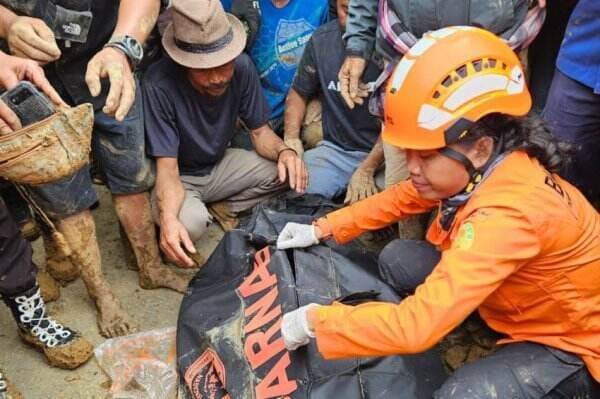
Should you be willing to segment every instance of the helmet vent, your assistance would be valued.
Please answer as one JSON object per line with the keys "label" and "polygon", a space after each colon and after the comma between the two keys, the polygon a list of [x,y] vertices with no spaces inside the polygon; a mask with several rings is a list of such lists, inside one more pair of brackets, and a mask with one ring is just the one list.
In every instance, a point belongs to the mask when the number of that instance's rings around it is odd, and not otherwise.
{"label": "helmet vent", "polygon": [[467,66],[465,65],[464,65],[456,69],[456,73],[462,78],[464,78],[466,77],[468,72],[467,70]]}
{"label": "helmet vent", "polygon": [[451,76],[447,76],[442,83],[443,86],[447,88],[451,86],[453,81]]}

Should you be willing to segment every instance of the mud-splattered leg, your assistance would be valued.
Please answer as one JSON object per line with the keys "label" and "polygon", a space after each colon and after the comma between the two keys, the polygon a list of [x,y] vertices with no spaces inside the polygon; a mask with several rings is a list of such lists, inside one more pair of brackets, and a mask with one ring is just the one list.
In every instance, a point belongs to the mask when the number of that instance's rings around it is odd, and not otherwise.
{"label": "mud-splattered leg", "polygon": [[140,276],[140,286],[145,289],[153,289],[161,287],[168,288],[184,293],[190,279],[180,275],[171,270],[161,262],[154,224],[151,217],[150,198],[148,192],[130,195],[119,195],[113,197],[116,211],[133,249],[137,260]]}
{"label": "mud-splattered leg", "polygon": [[99,311],[98,322],[100,333],[106,337],[111,337],[129,334],[136,330],[129,317],[113,294],[102,273],[100,253],[96,237],[95,224],[91,212],[86,210],[58,221],[57,226],[59,231],[63,234],[69,245],[72,252],[71,259],[80,269],[82,278],[91,297],[95,302]]}

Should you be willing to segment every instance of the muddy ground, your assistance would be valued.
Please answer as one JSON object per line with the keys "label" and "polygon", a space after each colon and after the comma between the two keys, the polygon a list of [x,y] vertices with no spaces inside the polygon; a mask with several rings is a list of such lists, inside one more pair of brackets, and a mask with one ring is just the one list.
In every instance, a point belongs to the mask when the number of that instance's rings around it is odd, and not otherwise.
{"label": "muddy ground", "polygon": [[[0,305],[0,367],[16,386],[20,389],[27,399],[87,399],[106,398],[110,382],[93,357],[85,366],[73,371],[65,371],[50,367],[45,363],[42,355],[21,342],[17,334],[15,324],[7,307]],[[137,272],[129,270],[125,262],[126,258],[120,238],[117,220],[112,208],[110,194],[102,187],[97,190],[100,194],[100,207],[94,211],[106,278],[134,321],[138,323],[141,330],[151,330],[175,325],[182,295],[165,289],[147,291],[139,288]],[[48,306],[51,312],[69,326],[81,332],[96,346],[106,340],[99,334],[96,324],[95,311],[82,282],[79,280],[61,289],[61,298]],[[196,244],[202,253],[208,255],[222,236],[221,230],[216,226],[211,226],[207,238]],[[34,251],[34,261],[43,268],[45,261],[43,246],[40,239],[33,243]]]}

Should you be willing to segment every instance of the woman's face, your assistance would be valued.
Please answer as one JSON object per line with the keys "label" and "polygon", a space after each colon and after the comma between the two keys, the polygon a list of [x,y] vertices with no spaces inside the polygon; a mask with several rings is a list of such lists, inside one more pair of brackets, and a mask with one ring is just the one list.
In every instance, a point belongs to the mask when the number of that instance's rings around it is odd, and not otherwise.
{"label": "woman's face", "polygon": [[[431,200],[443,200],[458,194],[465,188],[469,181],[469,176],[463,164],[442,154],[437,150],[406,150],[407,165],[413,185],[421,197]],[[476,168],[482,167],[488,160],[493,149],[493,140],[487,137],[478,140],[474,145],[467,149],[457,145],[450,145],[449,147],[467,156]]]}

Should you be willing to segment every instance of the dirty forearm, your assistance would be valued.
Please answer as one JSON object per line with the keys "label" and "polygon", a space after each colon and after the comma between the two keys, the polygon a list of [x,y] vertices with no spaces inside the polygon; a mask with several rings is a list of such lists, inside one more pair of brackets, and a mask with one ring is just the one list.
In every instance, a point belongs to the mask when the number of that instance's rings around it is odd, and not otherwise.
{"label": "dirty forearm", "polygon": [[384,160],[384,156],[382,140],[380,135],[372,149],[365,160],[360,164],[359,168],[360,168],[372,174],[374,174]]}
{"label": "dirty forearm", "polygon": [[285,139],[300,138],[302,124],[306,111],[307,101],[292,88],[291,88],[286,99],[286,108],[284,116],[284,135]]}
{"label": "dirty forearm", "polygon": [[120,4],[117,23],[112,36],[117,37],[127,35],[132,36],[141,43],[144,43],[155,25],[158,15],[160,7],[160,0],[122,0]]}
{"label": "dirty forearm", "polygon": [[160,223],[177,218],[185,197],[185,191],[181,182],[178,169],[176,158],[157,158],[156,194]]}
{"label": "dirty forearm", "polygon": [[0,38],[7,38],[8,30],[14,19],[18,16],[5,6],[0,5]]}
{"label": "dirty forearm", "polygon": [[267,124],[250,132],[252,142],[257,153],[264,158],[277,162],[279,153],[283,148],[288,148],[280,137],[275,134]]}

